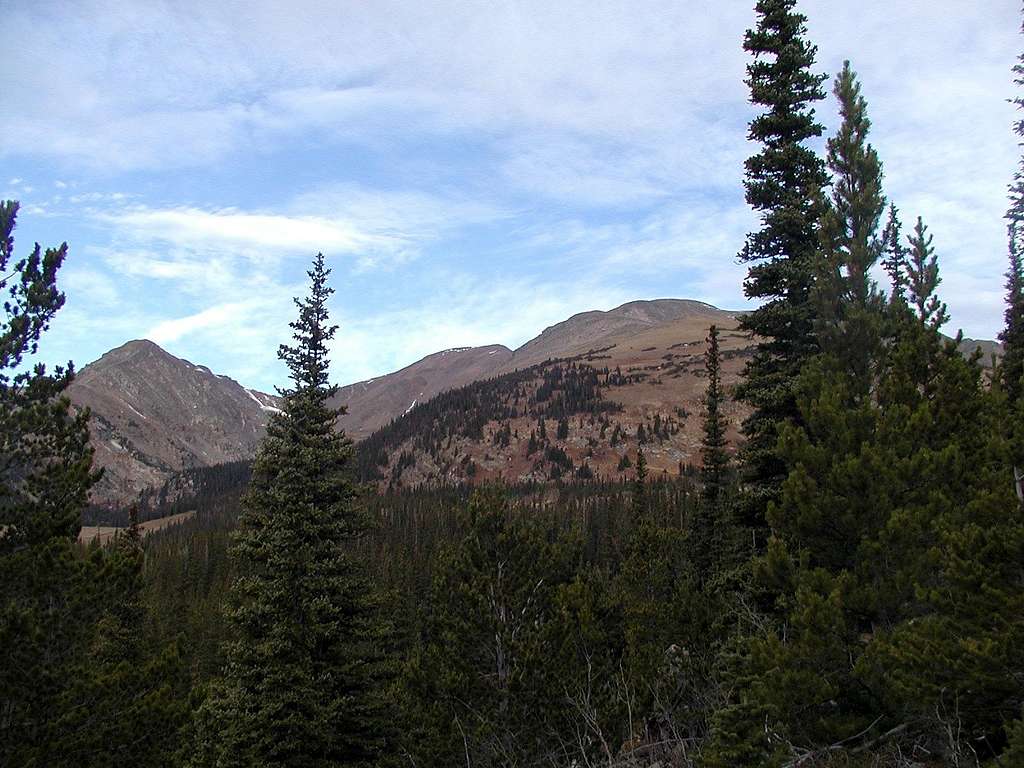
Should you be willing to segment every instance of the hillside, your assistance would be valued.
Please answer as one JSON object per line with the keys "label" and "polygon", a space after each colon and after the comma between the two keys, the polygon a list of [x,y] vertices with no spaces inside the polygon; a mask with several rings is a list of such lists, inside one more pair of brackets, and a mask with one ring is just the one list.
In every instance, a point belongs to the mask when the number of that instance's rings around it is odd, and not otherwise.
{"label": "hillside", "polygon": [[455,348],[432,354],[404,368],[377,378],[340,387],[335,405],[344,405],[348,411],[339,424],[351,436],[358,441],[415,406],[443,392],[489,376],[512,358],[512,352],[503,345],[481,347]]}
{"label": "hillside", "polygon": [[251,457],[265,429],[267,417],[278,405],[276,397],[242,387],[238,382],[170,354],[150,341],[135,340],[118,347],[81,369],[66,393],[77,408],[88,407],[92,412],[91,431],[96,465],[104,469],[104,477],[93,490],[92,499],[95,504],[125,503],[144,489],[160,486],[176,473],[191,467],[215,465]]}
{"label": "hillside", "polygon": [[[638,447],[643,446],[652,474],[679,473],[681,466],[699,460],[702,399],[705,387],[703,364],[708,326],[715,321],[722,330],[723,380],[728,392],[733,386],[751,349],[749,338],[737,331],[735,315],[702,305],[699,311],[676,312],[665,319],[612,328],[595,323],[595,339],[609,343],[576,355],[546,360],[453,390],[420,404],[368,438],[359,447],[361,478],[392,487],[455,482],[542,481],[563,478],[615,477],[631,468]],[[574,327],[547,329],[563,348],[587,344],[577,318],[604,320],[607,313],[588,313],[566,322]],[[734,441],[745,411],[731,400],[725,407]],[[534,349],[558,349],[556,345],[533,344]],[[518,358],[530,361],[537,352]]]}
{"label": "hillside", "polygon": [[673,332],[685,329],[688,333],[702,325],[705,329],[712,323],[720,324],[734,322],[735,314],[721,310],[702,302],[678,299],[658,299],[647,301],[633,301],[607,311],[591,311],[577,314],[562,322],[547,328],[536,337],[515,350],[500,372],[505,372],[517,368],[525,368],[547,360],[577,356],[602,346],[608,346],[619,340],[632,338],[656,328],[671,328]]}
{"label": "hillside", "polygon": [[[500,345],[442,350],[393,373],[340,388],[336,402],[349,410],[339,424],[358,442],[439,396],[477,382],[532,369],[521,386],[533,393],[544,373],[538,366],[545,361],[582,359],[589,350],[608,349],[587,362],[596,372],[621,366],[629,384],[609,385],[604,373],[600,398],[610,397],[608,387],[615,389],[614,408],[623,411],[622,435],[638,424],[642,414],[663,413],[664,419],[679,406],[691,412],[700,395],[686,376],[655,385],[641,380],[666,379],[652,374],[662,366],[680,363],[690,351],[679,344],[702,344],[710,321],[731,327],[736,316],[696,301],[666,299],[631,302],[609,311],[585,312],[549,328],[514,351]],[[171,355],[150,341],[135,340],[118,347],[82,369],[67,392],[75,406],[91,408],[95,463],[106,471],[92,498],[95,504],[106,505],[128,504],[144,490],[160,488],[182,470],[250,459],[264,430],[267,416],[278,404],[276,397],[247,388],[229,378]],[[663,465],[687,460],[692,452],[686,429],[680,429],[665,446]],[[495,457],[475,448],[469,453],[479,459],[480,477],[498,476]],[[438,477],[441,468],[427,463],[409,476]],[[514,466],[516,474],[537,478],[548,471]],[[572,439],[563,447],[575,462],[581,457]],[[611,456],[593,462],[603,471]],[[494,425],[483,424],[480,429],[493,431]]]}
{"label": "hillside", "polygon": [[[360,475],[383,485],[406,486],[472,480],[540,481],[563,477],[616,476],[629,469],[642,440],[653,473],[673,473],[698,459],[705,337],[712,322],[722,328],[723,378],[728,392],[742,370],[751,341],[736,330],[739,315],[697,301],[662,299],[631,302],[611,310],[580,313],[548,328],[514,351],[500,345],[442,350],[393,373],[340,388],[336,402],[349,410],[339,424],[358,442]],[[131,341],[82,369],[67,393],[76,405],[92,409],[96,463],[106,472],[92,499],[99,505],[120,505],[132,501],[144,490],[161,488],[184,470],[250,459],[278,400],[174,356],[149,341]],[[966,355],[980,346],[986,364],[999,345],[965,339],[961,346]],[[731,401],[726,406],[734,440],[746,411]]]}

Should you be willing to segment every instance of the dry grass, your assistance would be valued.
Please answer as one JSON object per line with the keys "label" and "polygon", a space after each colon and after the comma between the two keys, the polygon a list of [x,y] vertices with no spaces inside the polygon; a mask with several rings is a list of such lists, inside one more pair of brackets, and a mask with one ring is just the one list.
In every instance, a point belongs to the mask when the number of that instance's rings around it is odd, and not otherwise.
{"label": "dry grass", "polygon": [[[124,532],[126,528],[109,526],[83,526],[79,535],[79,541],[83,543],[90,543],[95,540],[104,545],[119,533]],[[181,523],[195,516],[195,511],[189,511],[162,518],[152,520],[141,523],[139,527],[143,536],[158,530]]]}

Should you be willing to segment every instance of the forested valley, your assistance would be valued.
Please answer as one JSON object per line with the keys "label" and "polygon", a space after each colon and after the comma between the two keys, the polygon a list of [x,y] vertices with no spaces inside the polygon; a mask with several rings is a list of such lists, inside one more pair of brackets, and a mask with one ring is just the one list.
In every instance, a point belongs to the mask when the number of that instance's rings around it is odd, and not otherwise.
{"label": "forested valley", "polygon": [[[538,482],[399,486],[383,473],[396,446],[411,438],[435,454],[444,441],[511,417],[529,375],[572,396],[531,395],[550,409],[552,431],[563,417],[614,418],[614,405],[593,395],[616,374],[567,361],[454,390],[357,446],[336,425],[328,350],[337,330],[328,313],[332,279],[323,255],[312,260],[306,295],[297,299],[292,342],[277,351],[291,377],[254,460],[190,471],[185,493],[141,500],[147,517],[195,511],[181,524],[141,536],[138,508],[111,512],[123,532],[104,545],[77,542],[93,483],[88,412],[74,412],[62,395],[75,370],[35,367],[33,357],[65,300],[57,279],[68,246],[13,255],[18,203],[0,204],[0,271],[7,318],[0,328],[0,766],[338,766],[483,767],[1024,766],[1024,224],[1024,165],[1010,170],[1003,354],[992,369],[942,335],[950,319],[941,298],[939,244],[919,216],[904,224],[898,202],[885,197],[882,160],[869,141],[868,102],[850,62],[832,78],[816,71],[816,50],[795,0],[757,0],[755,25],[744,38],[750,99],[759,111],[748,129],[758,151],[746,161],[745,198],[760,220],[738,255],[749,267],[744,291],[760,303],[740,320],[755,344],[738,388],[721,386],[718,327],[708,328],[700,451],[676,473],[649,475],[642,447],[616,479],[581,476],[576,466]],[[721,409],[734,398],[750,408],[740,446],[728,442]],[[840,126],[816,153],[823,109],[836,109]],[[1024,86],[1024,57],[1014,71]]]}

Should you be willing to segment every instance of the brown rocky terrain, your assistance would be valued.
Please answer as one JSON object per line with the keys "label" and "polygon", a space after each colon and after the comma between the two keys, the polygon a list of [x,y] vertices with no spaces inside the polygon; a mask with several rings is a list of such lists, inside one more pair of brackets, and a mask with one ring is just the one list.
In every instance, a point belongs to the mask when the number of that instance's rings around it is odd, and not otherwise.
{"label": "brown rocky terrain", "polygon": [[666,328],[668,333],[681,332],[692,333],[695,328],[703,324],[705,329],[712,323],[734,322],[735,315],[699,301],[674,299],[660,299],[647,301],[633,301],[608,311],[591,311],[574,315],[568,319],[549,328],[514,351],[507,362],[497,370],[502,373],[518,368],[525,368],[550,359],[572,357],[617,341],[634,337],[656,328]]}
{"label": "brown rocky terrain", "polygon": [[[126,528],[117,526],[99,526],[91,525],[82,527],[79,534],[79,541],[86,544],[96,542],[102,545],[107,543],[115,536],[124,532]],[[196,515],[193,510],[139,523],[140,534],[144,537],[150,534],[192,519]]]}
{"label": "brown rocky terrain", "polygon": [[[737,330],[737,315],[697,302],[664,300],[657,302],[634,302],[609,312],[583,313],[549,329],[517,351],[492,380],[477,382],[416,406],[403,420],[367,438],[361,447],[363,477],[385,484],[411,486],[441,482],[542,481],[558,478],[615,477],[629,470],[642,443],[652,474],[677,473],[682,465],[699,461],[702,404],[706,383],[703,361],[710,324],[719,326],[723,382],[730,393],[752,348],[749,337]],[[745,410],[730,399],[724,406],[734,444]]]}
{"label": "brown rocky terrain", "polygon": [[96,504],[122,503],[133,499],[142,489],[159,486],[178,471],[195,466],[208,466],[251,457],[264,431],[268,414],[278,406],[276,397],[248,389],[228,377],[215,374],[207,368],[173,356],[151,341],[133,340],[113,350],[81,369],[66,393],[76,407],[89,407],[92,413],[91,431],[96,463],[106,471],[91,497]]}
{"label": "brown rocky terrain", "polygon": [[[264,430],[268,413],[278,405],[276,397],[252,390],[205,367],[174,357],[149,340],[128,341],[82,369],[67,392],[77,407],[89,407],[93,415],[92,431],[97,465],[105,468],[105,476],[92,495],[97,504],[128,503],[144,489],[159,487],[178,472],[190,467],[209,466],[251,457]],[[349,410],[340,425],[358,441],[439,394],[555,358],[566,358],[609,344],[616,347],[615,359],[630,365],[652,365],[651,354],[638,351],[658,342],[658,330],[674,339],[678,334],[701,339],[712,317],[730,321],[733,316],[696,301],[666,300],[632,302],[614,310],[582,313],[549,328],[514,352],[500,345],[440,351],[398,371],[341,388],[336,402]],[[617,394],[627,400],[648,397],[652,409],[659,396],[643,387],[633,393],[627,386]],[[631,345],[624,340],[654,334],[630,355]]]}
{"label": "brown rocky terrain", "polygon": [[[472,480],[543,480],[570,475],[611,477],[628,470],[642,440],[652,473],[672,472],[699,459],[701,399],[705,388],[703,358],[708,327],[716,323],[722,331],[723,380],[730,393],[751,351],[751,340],[737,330],[738,315],[698,301],[663,299],[631,302],[609,311],[584,312],[550,327],[514,351],[500,345],[443,350],[393,373],[340,388],[336,403],[349,409],[340,426],[360,442],[360,471],[364,478],[404,485]],[[82,369],[68,393],[74,404],[92,409],[96,463],[107,471],[93,498],[98,504],[125,504],[147,488],[158,488],[183,470],[251,458],[277,400],[166,352],[150,341],[131,341]],[[725,406],[734,443],[745,411],[731,400]],[[965,354],[979,346],[990,359],[998,344],[963,340]],[[545,437],[539,435],[541,418],[545,423]]]}

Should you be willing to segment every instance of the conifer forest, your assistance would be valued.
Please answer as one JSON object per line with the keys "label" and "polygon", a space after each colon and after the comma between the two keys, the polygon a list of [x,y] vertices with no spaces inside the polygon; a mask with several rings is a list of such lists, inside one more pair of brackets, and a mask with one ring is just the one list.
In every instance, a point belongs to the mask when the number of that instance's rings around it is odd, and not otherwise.
{"label": "conifer forest", "polygon": [[[93,462],[91,414],[63,396],[77,369],[37,363],[66,302],[62,270],[69,246],[27,248],[17,236],[33,214],[14,200],[0,203],[0,279],[5,313],[0,330],[0,767],[68,766],[521,768],[1024,767],[1024,163],[1007,169],[1006,256],[1004,323],[998,357],[962,353],[942,294],[942,243],[920,216],[886,194],[885,161],[872,144],[871,96],[858,80],[856,49],[839,72],[823,73],[798,0],[756,0],[754,23],[741,40],[752,118],[742,189],[757,226],[721,260],[742,262],[751,309],[740,316],[739,331],[752,341],[736,387],[723,382],[723,329],[708,326],[698,370],[704,389],[699,413],[679,408],[643,425],[612,476],[563,450],[561,440],[583,428],[613,446],[626,438],[614,391],[630,374],[590,357],[552,360],[441,393],[357,442],[339,428],[338,384],[329,377],[332,345],[346,330],[327,310],[339,278],[323,255],[311,256],[286,343],[274,351],[289,375],[252,459],[187,469],[176,488],[148,491],[131,505],[99,507],[89,500],[102,471]],[[522,440],[536,481],[472,482],[479,460],[456,462],[448,448],[459,440],[485,441],[489,451]],[[687,420],[700,423],[699,446],[673,471],[651,471],[649,450],[674,436]],[[411,485],[399,480],[421,455],[470,481]],[[108,540],[80,541],[82,525],[116,526]],[[146,521],[187,512],[181,523],[145,534]],[[744,407],[740,438],[731,438],[726,415]],[[1024,54],[1013,69],[1024,110]],[[1024,146],[1024,111],[1011,130]]]}

